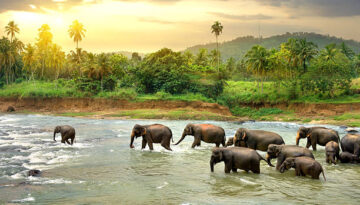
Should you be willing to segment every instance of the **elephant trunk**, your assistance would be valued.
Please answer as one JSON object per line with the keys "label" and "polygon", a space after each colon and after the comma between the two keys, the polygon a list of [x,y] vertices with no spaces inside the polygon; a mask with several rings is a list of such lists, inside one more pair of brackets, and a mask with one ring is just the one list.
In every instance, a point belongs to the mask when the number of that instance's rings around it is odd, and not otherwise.
{"label": "elephant trunk", "polygon": [[336,165],[335,157],[336,156],[332,155],[330,157],[331,162]]}
{"label": "elephant trunk", "polygon": [[269,166],[273,167],[275,166],[271,163],[271,159],[272,159],[269,154],[266,154],[266,158],[265,156],[266,160],[266,162],[267,162]]}
{"label": "elephant trunk", "polygon": [[210,162],[210,166],[211,172],[214,172],[214,164],[215,164],[213,159],[211,159]]}
{"label": "elephant trunk", "polygon": [[296,144],[298,147],[300,138],[300,133],[298,131],[296,138]]}
{"label": "elephant trunk", "polygon": [[285,167],[286,166],[282,165],[279,170],[281,172],[279,173],[284,173],[285,171]]}
{"label": "elephant trunk", "polygon": [[177,145],[185,138],[186,134],[183,132],[181,139],[174,145]]}
{"label": "elephant trunk", "polygon": [[134,148],[133,142],[134,142],[135,135],[133,131],[131,134],[131,137],[130,148]]}
{"label": "elephant trunk", "polygon": [[54,133],[53,138],[55,142],[56,140],[55,141],[56,131],[54,131]]}

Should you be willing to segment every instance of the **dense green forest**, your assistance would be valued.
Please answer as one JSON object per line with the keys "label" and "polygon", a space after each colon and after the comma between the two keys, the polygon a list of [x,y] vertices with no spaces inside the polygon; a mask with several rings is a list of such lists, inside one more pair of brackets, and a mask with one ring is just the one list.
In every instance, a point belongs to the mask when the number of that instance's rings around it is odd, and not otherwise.
{"label": "dense green forest", "polygon": [[[290,38],[305,39],[314,43],[321,49],[325,48],[328,44],[334,43],[340,46],[343,42],[351,49],[358,54],[360,51],[360,43],[356,41],[352,40],[346,40],[339,38],[327,35],[323,35],[314,33],[300,32],[295,33],[286,33],[281,35],[277,35],[265,38],[260,37],[260,38],[252,36],[239,37],[233,40],[221,43],[220,47],[220,51],[224,60],[225,60],[231,57],[238,59],[239,58],[243,58],[248,50],[252,48],[255,45],[260,45],[268,49],[272,49],[273,48],[278,49],[280,44],[287,41]],[[191,46],[184,51],[190,51],[196,53],[202,48],[209,50],[216,49],[216,43],[207,43],[209,44]]]}
{"label": "dense green forest", "polygon": [[[273,48],[269,49],[263,46],[266,41],[250,47],[242,58],[229,58],[223,61],[222,52],[226,48],[225,44],[219,44],[219,49],[208,50],[202,48],[195,54],[189,51],[179,52],[164,48],[143,57],[137,53],[132,53],[130,58],[120,53],[94,53],[83,50],[79,47],[79,43],[85,36],[86,30],[80,22],[74,21],[69,28],[69,36],[76,44],[75,49],[66,54],[53,40],[53,35],[49,26],[45,24],[40,27],[34,43],[25,45],[16,37],[20,30],[14,22],[10,22],[5,29],[5,34],[0,40],[0,97],[100,97],[119,98],[131,100],[142,99],[165,99],[200,100],[219,103],[230,107],[234,114],[241,115],[244,111],[239,105],[245,103],[274,103],[296,101],[326,101],[330,99],[357,101],[358,99],[356,85],[360,67],[360,54],[344,41],[328,44],[323,48],[306,38],[288,38]],[[221,33],[223,28],[218,21],[211,27],[216,39]],[[273,44],[279,41],[272,39]],[[352,46],[360,44],[353,42]],[[257,39],[249,38],[252,42]]]}

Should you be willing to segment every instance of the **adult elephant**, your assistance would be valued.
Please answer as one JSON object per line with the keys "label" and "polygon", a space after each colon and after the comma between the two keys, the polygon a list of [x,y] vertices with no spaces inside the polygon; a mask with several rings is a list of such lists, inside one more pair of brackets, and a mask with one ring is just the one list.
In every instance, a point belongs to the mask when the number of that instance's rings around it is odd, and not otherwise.
{"label": "adult elephant", "polygon": [[[63,143],[67,142],[69,144],[73,145],[73,144],[75,137],[75,129],[72,127],[68,125],[65,125],[61,126],[56,126],[54,130],[54,141],[56,141],[55,138],[57,133],[61,133],[61,143]],[[69,139],[71,139],[71,143],[70,144]]]}
{"label": "adult elephant", "polygon": [[360,134],[346,134],[341,140],[340,145],[341,143],[341,148],[343,152],[348,152],[352,154],[359,155],[360,155]]}
{"label": "adult elephant", "polygon": [[291,157],[295,157],[306,156],[315,159],[312,153],[309,149],[295,145],[282,145],[270,144],[268,147],[267,154],[266,158],[269,163],[271,163],[271,159],[276,158],[277,158],[277,160],[276,169],[279,170],[281,165],[285,160],[286,158]]}
{"label": "adult elephant", "polygon": [[[241,147],[228,147],[226,148],[217,148],[213,149],[210,162],[210,166],[211,172],[214,172],[214,165],[219,162],[224,161],[225,165],[225,173],[230,173],[230,171],[237,172],[237,169],[241,169],[247,171],[245,172],[251,171],[258,174],[260,173],[260,160],[262,160],[267,161],[262,157],[254,150],[249,148]],[[270,167],[272,165],[268,163]]]}
{"label": "adult elephant", "polygon": [[339,137],[338,132],[332,129],[327,128],[323,127],[312,127],[308,128],[301,126],[303,127],[300,127],[297,133],[296,140],[296,145],[299,145],[299,142],[301,138],[307,138],[307,141],[306,148],[308,148],[311,146],[314,151],[316,151],[316,148],[317,144],[323,146],[325,146],[328,142],[333,141],[339,143]]}
{"label": "adult elephant", "polygon": [[236,133],[233,139],[234,141],[233,145],[234,144],[239,144],[239,142],[244,142],[246,147],[256,150],[267,151],[269,144],[279,144],[277,145],[285,144],[283,138],[279,135],[276,133],[267,131],[259,130],[251,130],[244,128],[239,128]]}
{"label": "adult elephant", "polygon": [[170,141],[172,138],[172,131],[168,127],[161,124],[144,125],[140,125],[136,124],[133,128],[132,130],[131,137],[130,148],[134,148],[133,144],[135,137],[137,138],[141,136],[143,138],[142,141],[142,148],[143,150],[146,146],[147,143],[151,151],[152,149],[153,151],[153,143],[159,143],[166,149],[172,151],[170,147]]}
{"label": "adult elephant", "polygon": [[181,139],[174,145],[177,145],[184,139],[186,135],[190,135],[194,136],[194,141],[191,148],[195,148],[195,146],[199,146],[201,145],[201,141],[203,141],[207,143],[215,143],[217,148],[218,147],[219,147],[221,143],[225,148],[225,142],[226,140],[225,133],[224,129],[218,126],[213,125],[209,124],[193,124],[189,123],[191,124],[187,124],[183,131]]}

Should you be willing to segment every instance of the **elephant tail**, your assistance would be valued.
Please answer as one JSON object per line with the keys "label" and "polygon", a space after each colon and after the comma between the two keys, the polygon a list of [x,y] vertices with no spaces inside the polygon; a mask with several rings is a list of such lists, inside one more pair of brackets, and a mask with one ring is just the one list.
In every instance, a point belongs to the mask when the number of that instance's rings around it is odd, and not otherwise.
{"label": "elephant tail", "polygon": [[272,165],[270,160],[269,159],[267,160],[262,157],[259,153],[257,153],[260,158],[260,160],[263,160],[267,162],[267,163],[270,167],[274,167],[274,165]]}
{"label": "elephant tail", "polygon": [[322,170],[322,174],[325,181],[326,181],[326,176],[325,178],[324,170]]}
{"label": "elephant tail", "polygon": [[169,129],[171,136],[172,143],[174,143],[173,136],[171,129]]}

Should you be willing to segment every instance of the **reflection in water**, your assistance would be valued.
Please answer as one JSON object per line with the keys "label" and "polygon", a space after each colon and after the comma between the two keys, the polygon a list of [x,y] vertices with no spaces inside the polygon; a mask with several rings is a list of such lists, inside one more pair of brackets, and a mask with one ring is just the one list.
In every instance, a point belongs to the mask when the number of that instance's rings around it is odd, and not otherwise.
{"label": "reflection in water", "polygon": [[[141,137],[134,141],[135,149],[129,149],[130,131],[135,124],[144,124],[161,123],[171,128],[175,141],[179,140],[184,127],[191,121],[139,120],[101,120],[31,115],[2,115],[0,121],[0,204],[4,203],[91,204],[95,203],[104,204],[243,204],[325,204],[329,203],[338,204],[357,204],[360,199],[360,165],[345,164],[331,165],[326,164],[324,146],[313,154],[324,168],[327,181],[296,177],[293,169],[281,174],[261,160],[261,174],[247,173],[239,170],[238,173],[225,174],[223,163],[216,164],[214,173],[210,172],[209,161],[213,145],[204,143],[195,149],[190,148],[194,138],[188,135],[179,146],[171,145],[173,152],[167,151],[158,144],[154,144],[155,151],[141,150]],[[230,122],[199,121],[199,123],[210,123],[223,127],[228,137],[234,136],[235,131],[239,128],[260,129],[277,132],[282,136],[287,144],[294,144],[296,132],[300,125],[289,123],[252,122],[241,124]],[[68,146],[52,140],[52,131],[55,125],[71,124],[75,128],[77,133],[75,146]],[[28,169],[40,169],[43,177],[26,177]],[[342,137],[345,133],[342,128],[332,126]],[[305,139],[300,144],[305,146]],[[264,156],[265,152],[258,152]]]}

